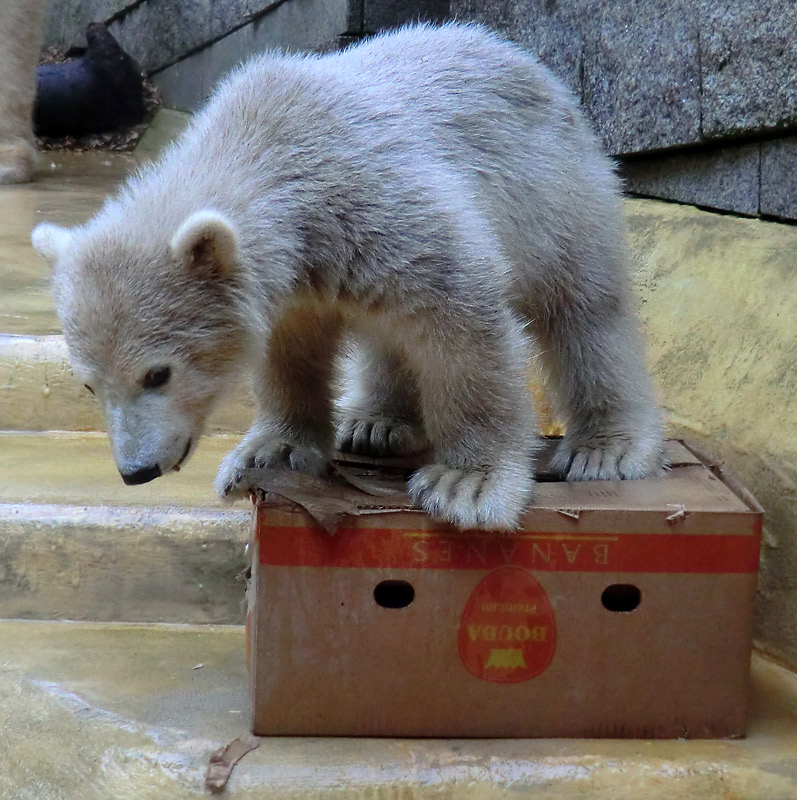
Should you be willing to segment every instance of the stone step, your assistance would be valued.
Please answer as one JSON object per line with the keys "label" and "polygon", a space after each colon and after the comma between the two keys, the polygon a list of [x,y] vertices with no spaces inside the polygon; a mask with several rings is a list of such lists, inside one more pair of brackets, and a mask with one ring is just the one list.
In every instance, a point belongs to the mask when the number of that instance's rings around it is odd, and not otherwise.
{"label": "stone step", "polygon": [[212,485],[219,463],[225,454],[237,444],[239,437],[227,435],[207,436],[201,439],[196,451],[179,473],[173,472],[144,485],[126,486],[115,468],[106,434],[100,432],[0,432],[0,503],[59,504],[138,507],[172,507],[203,508],[220,510],[230,507],[216,497]]}
{"label": "stone step", "polygon": [[243,618],[245,552],[251,513],[245,501],[226,506],[213,494],[212,483],[219,461],[238,439],[230,436],[207,436],[182,471],[141,486],[124,486],[114,466],[104,433],[5,433],[0,433],[0,618],[111,620],[115,621],[240,623]]}
{"label": "stone step", "polygon": [[[207,796],[202,781],[211,752],[248,732],[249,720],[244,630],[239,626],[156,626],[0,621],[0,745],[4,766],[0,773],[0,797],[32,799],[135,798],[179,800]],[[715,800],[732,797],[753,800],[797,797],[797,676],[756,655],[752,663],[753,701],[748,738],[736,741],[566,740],[441,740],[313,738],[266,738],[236,766],[224,795],[232,800],[294,800],[306,797],[353,800],[372,798],[503,800],[508,797],[553,800],[588,797],[592,800]]]}
{"label": "stone step", "polygon": [[[0,334],[0,430],[24,431],[69,430],[104,430],[104,424],[99,403],[72,373],[63,336],[58,334],[46,335]],[[245,385],[241,382],[233,388],[210,417],[207,429],[209,433],[240,433],[248,428],[254,416],[253,405]]]}

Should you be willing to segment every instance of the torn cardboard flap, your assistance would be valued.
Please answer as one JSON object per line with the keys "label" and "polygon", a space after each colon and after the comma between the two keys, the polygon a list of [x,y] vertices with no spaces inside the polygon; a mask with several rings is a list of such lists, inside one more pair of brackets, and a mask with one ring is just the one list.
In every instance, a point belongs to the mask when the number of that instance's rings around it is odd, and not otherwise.
{"label": "torn cardboard flap", "polygon": [[[590,530],[590,518],[593,512],[600,512],[601,525],[606,526],[607,512],[618,510],[649,513],[670,529],[675,525],[684,526],[693,512],[722,515],[761,511],[754,499],[746,493],[738,491],[713,463],[703,460],[680,441],[668,439],[666,454],[670,467],[662,477],[642,480],[569,482],[554,479],[547,465],[558,440],[547,439],[539,458],[538,482],[523,527],[528,527],[530,516],[539,521],[552,514],[584,531]],[[273,504],[279,499],[289,505],[300,506],[326,531],[333,534],[346,517],[395,512],[421,512],[414,507],[406,489],[407,476],[423,462],[416,459],[377,459],[341,454],[331,464],[329,476],[318,477],[279,468],[249,469],[246,474],[252,484],[259,488],[259,498]],[[613,524],[622,526],[622,520],[616,519]]]}
{"label": "torn cardboard flap", "polygon": [[406,511],[414,508],[407,493],[404,472],[398,473],[392,468],[375,469],[371,466],[355,465],[336,460],[332,464],[329,477],[317,477],[291,470],[268,468],[247,470],[246,476],[260,489],[263,499],[270,499],[276,496],[301,507],[326,531],[332,535],[346,516],[372,512]]}
{"label": "torn cardboard flap", "polygon": [[246,754],[259,747],[260,742],[258,738],[249,733],[232,741],[228,745],[217,750],[211,755],[205,777],[205,787],[213,794],[220,794],[225,788],[235,766]]}

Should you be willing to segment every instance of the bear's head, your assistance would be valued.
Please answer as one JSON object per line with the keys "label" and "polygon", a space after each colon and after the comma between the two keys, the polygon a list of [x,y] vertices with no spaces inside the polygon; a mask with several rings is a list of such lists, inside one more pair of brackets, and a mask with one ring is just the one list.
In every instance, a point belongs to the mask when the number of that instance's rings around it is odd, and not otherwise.
{"label": "bear's head", "polygon": [[240,311],[239,246],[234,226],[223,215],[209,210],[194,212],[159,238],[155,221],[149,231],[137,231],[111,211],[78,228],[66,229],[50,224],[39,224],[32,233],[32,245],[54,265],[53,290],[74,373],[101,402],[116,464],[126,484],[139,484],[179,468],[194,448],[213,404],[228,386],[246,345],[246,327]]}

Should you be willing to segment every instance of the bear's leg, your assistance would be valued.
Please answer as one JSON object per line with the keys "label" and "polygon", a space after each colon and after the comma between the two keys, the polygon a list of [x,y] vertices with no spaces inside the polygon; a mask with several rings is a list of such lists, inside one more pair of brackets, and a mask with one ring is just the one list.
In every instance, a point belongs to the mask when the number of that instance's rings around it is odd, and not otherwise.
{"label": "bear's leg", "polygon": [[616,479],[642,478],[660,473],[664,466],[662,422],[644,361],[643,348],[630,293],[623,287],[615,289],[607,281],[591,287],[593,294],[569,298],[562,291],[549,303],[547,313],[538,315],[535,327],[557,401],[567,427],[566,434],[550,466],[569,480]]}
{"label": "bear's leg", "polygon": [[272,331],[265,357],[254,375],[254,391],[259,412],[257,418],[241,442],[222,462],[215,483],[217,493],[222,497],[245,492],[249,487],[242,473],[246,468],[281,466],[318,475],[325,469],[333,444],[332,403],[332,386],[335,368],[335,356],[341,339],[342,323],[338,316],[305,309],[296,309],[279,320]]}
{"label": "bear's leg", "polygon": [[409,490],[413,500],[431,514],[447,520],[461,528],[514,529],[529,500],[534,481],[533,466],[536,438],[536,427],[526,380],[527,342],[520,325],[506,308],[481,309],[470,306],[467,314],[461,313],[450,319],[443,311],[422,327],[416,340],[407,344],[418,379],[424,425],[434,451],[433,463],[418,470],[410,479]]}
{"label": "bear's leg", "polygon": [[411,455],[427,449],[428,444],[420,419],[420,401],[416,380],[401,353],[384,342],[371,337],[358,339],[354,357],[347,363],[345,392],[340,404],[336,443],[338,449],[363,455],[378,457]]}
{"label": "bear's leg", "polygon": [[23,183],[32,180],[36,161],[36,149],[33,137],[32,119],[36,82],[36,67],[40,55],[47,4],[46,0],[4,0],[0,4],[0,184]]}

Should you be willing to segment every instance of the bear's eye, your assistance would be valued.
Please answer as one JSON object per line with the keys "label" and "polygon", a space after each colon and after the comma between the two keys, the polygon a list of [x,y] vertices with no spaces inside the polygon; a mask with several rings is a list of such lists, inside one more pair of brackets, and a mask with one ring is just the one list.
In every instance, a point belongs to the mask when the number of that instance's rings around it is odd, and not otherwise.
{"label": "bear's eye", "polygon": [[171,375],[171,371],[169,367],[166,366],[162,367],[157,367],[150,370],[146,373],[142,381],[143,388],[147,390],[163,387],[169,380]]}
{"label": "bear's eye", "polygon": [[88,390],[92,395],[95,395],[95,392],[93,388],[87,384],[84,384],[84,388]]}

